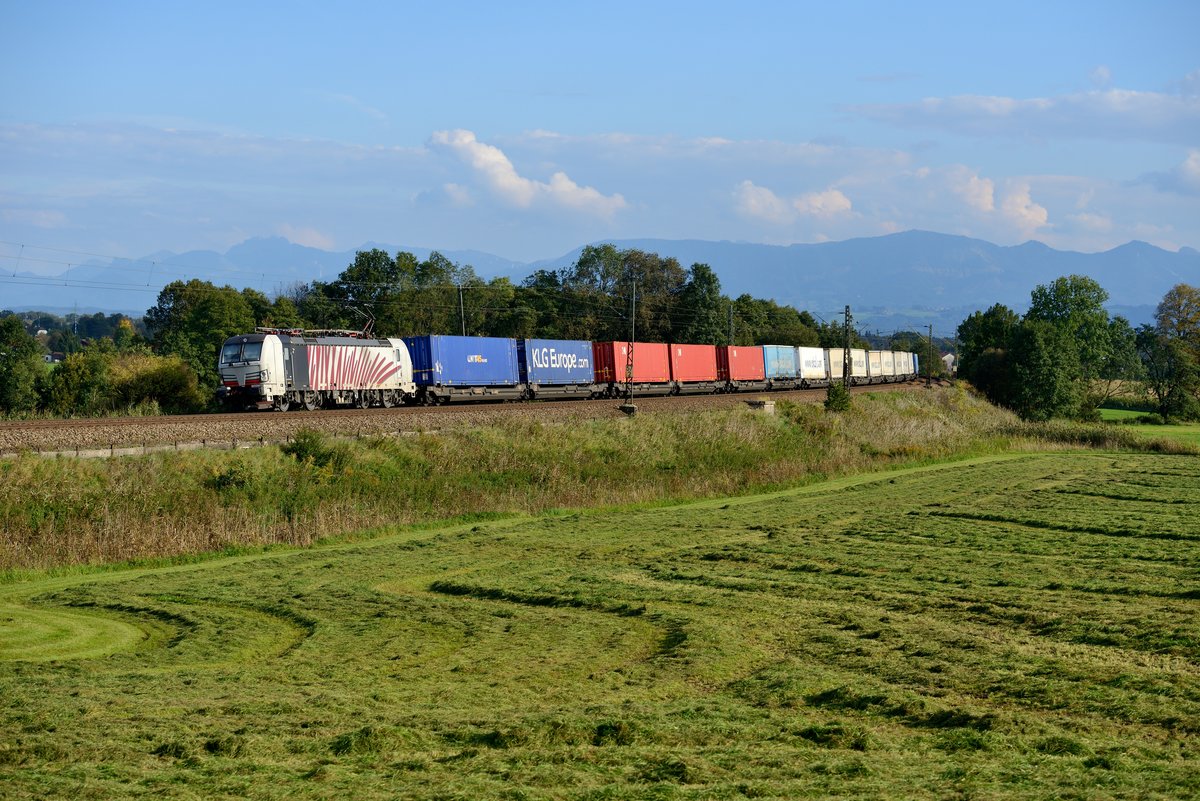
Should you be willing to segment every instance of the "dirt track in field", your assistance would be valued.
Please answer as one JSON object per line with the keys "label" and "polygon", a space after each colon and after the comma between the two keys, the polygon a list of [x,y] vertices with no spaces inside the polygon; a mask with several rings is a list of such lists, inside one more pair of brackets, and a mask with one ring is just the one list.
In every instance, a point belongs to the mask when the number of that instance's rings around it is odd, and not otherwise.
{"label": "dirt track in field", "polygon": [[[27,451],[50,452],[203,443],[227,446],[233,443],[279,442],[294,436],[300,429],[316,429],[333,435],[348,436],[425,431],[490,424],[520,415],[549,419],[598,419],[623,417],[617,400],[573,400],[524,403],[465,403],[439,407],[407,407],[395,409],[341,409],[310,412],[267,412],[153,417],[18,421],[0,422],[0,455]],[[737,406],[756,399],[820,402],[825,399],[825,389],[784,392],[634,398],[639,413],[675,413]],[[920,381],[905,384],[855,388],[853,392],[910,391],[925,386]]]}

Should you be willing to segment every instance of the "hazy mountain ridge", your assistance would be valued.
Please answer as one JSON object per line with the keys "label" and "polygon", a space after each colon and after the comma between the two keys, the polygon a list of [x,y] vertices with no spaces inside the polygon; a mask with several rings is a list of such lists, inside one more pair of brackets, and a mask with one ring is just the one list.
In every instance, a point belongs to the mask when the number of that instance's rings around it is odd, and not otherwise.
{"label": "hazy mountain ridge", "polygon": [[[686,267],[699,261],[715,268],[726,294],[772,298],[829,318],[850,304],[859,324],[883,330],[932,324],[946,334],[969,312],[1000,302],[1022,311],[1034,286],[1074,272],[1095,278],[1110,294],[1112,307],[1136,323],[1147,321],[1164,293],[1177,282],[1200,283],[1200,252],[1187,247],[1173,253],[1137,240],[1105,252],[1090,254],[1056,250],[1036,241],[1004,247],[979,239],[921,231],[909,231],[886,236],[824,243],[781,246],[723,241],[642,239],[612,240],[619,249],[635,248],[673,257]],[[355,251],[332,252],[299,245],[281,238],[255,238],[236,245],[223,254],[214,251],[160,252],[135,261],[90,261],[52,277],[17,273],[23,283],[0,282],[0,308],[66,310],[142,313],[153,304],[161,287],[172,280],[194,278],[274,293],[297,281],[332,280],[353,262]],[[556,258],[525,264],[478,251],[440,251],[454,262],[471,265],[485,280],[504,275],[517,282],[539,269],[562,269],[576,260],[583,246]],[[425,259],[432,249],[369,243],[359,249],[378,247],[391,253],[403,250]]]}

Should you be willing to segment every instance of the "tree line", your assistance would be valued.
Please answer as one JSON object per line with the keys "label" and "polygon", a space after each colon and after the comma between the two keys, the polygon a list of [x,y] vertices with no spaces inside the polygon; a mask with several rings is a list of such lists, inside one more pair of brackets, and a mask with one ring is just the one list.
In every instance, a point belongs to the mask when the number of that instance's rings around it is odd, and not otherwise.
{"label": "tree line", "polygon": [[[436,251],[423,261],[408,252],[362,251],[335,280],[295,284],[271,298],[257,290],[220,287],[204,280],[176,281],[164,287],[141,321],[144,334],[127,318],[112,321],[112,335],[70,340],[63,363],[48,370],[38,359],[45,347],[32,339],[19,320],[9,315],[0,334],[0,378],[9,389],[0,392],[0,413],[106,414],[131,409],[183,411],[204,408],[218,387],[217,354],[225,339],[257,328],[360,330],[368,327],[378,336],[396,337],[419,334],[446,334],[602,341],[627,339],[631,333],[640,341],[751,345],[768,343],[841,348],[846,335],[840,319],[825,321],[795,307],[748,295],[726,296],[712,267],[698,262],[685,269],[676,259],[608,244],[586,247],[574,264],[560,270],[539,270],[518,284],[505,277],[483,281],[469,265],[457,265]],[[905,347],[921,338],[914,332],[901,332],[888,347]],[[870,347],[858,332],[850,331],[851,347]]]}
{"label": "tree line", "polygon": [[1156,309],[1155,322],[1134,329],[1124,317],[1109,315],[1103,306],[1110,296],[1097,282],[1084,276],[1070,275],[1033,289],[1029,310],[1022,316],[1001,303],[974,313],[959,325],[959,376],[967,379],[993,402],[1013,409],[1025,419],[1042,420],[1057,417],[1096,419],[1098,407],[1133,388],[1151,400],[1155,412],[1165,419],[1200,419],[1200,289],[1181,283],[1168,291]]}

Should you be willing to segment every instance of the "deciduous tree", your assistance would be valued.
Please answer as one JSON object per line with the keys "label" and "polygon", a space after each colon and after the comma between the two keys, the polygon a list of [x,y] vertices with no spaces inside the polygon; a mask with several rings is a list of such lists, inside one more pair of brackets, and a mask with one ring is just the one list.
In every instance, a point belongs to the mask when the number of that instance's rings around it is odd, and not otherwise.
{"label": "deciduous tree", "polygon": [[219,379],[216,363],[221,345],[229,336],[252,331],[255,326],[254,313],[244,294],[228,286],[219,288],[208,282],[194,279],[188,282],[177,281],[167,285],[160,293],[157,304],[146,312],[145,320],[156,349],[160,353],[179,356],[192,367],[205,391],[214,391]]}
{"label": "deciduous tree", "polygon": [[1190,353],[1195,363],[1200,364],[1200,288],[1180,283],[1167,292],[1156,310],[1156,321],[1159,331],[1169,338],[1179,340],[1184,348]]}
{"label": "deciduous tree", "polygon": [[1075,414],[1080,402],[1079,367],[1077,352],[1064,330],[1044,320],[1026,318],[1014,331],[1008,352],[1010,373],[1012,377],[1012,407],[1024,420],[1042,420]]}
{"label": "deciduous tree", "polygon": [[[984,312],[976,311],[962,322],[957,329],[957,335],[959,342],[959,359],[958,372],[961,377],[970,381],[982,390],[977,380],[976,371],[981,355],[988,351],[998,351],[1002,353],[1008,349],[1013,334],[1020,321],[1020,317],[1013,310],[1002,304],[995,304]],[[989,359],[988,375],[994,374],[994,356]]]}
{"label": "deciduous tree", "polygon": [[21,320],[15,316],[0,317],[0,413],[8,414],[33,411],[37,404],[37,383],[46,368],[40,358],[41,349],[36,340],[27,333]]}

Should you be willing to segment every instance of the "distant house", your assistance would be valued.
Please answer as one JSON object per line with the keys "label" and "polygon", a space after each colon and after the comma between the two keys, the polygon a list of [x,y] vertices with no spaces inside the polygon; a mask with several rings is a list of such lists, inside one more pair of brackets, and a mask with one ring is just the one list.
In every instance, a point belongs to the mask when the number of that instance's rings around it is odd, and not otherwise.
{"label": "distant house", "polygon": [[954,373],[955,369],[955,354],[951,353],[947,353],[941,357],[946,371],[948,373]]}
{"label": "distant house", "polygon": [[46,355],[43,358],[45,363],[60,363],[65,359],[65,354],[61,352],[54,352]]}

